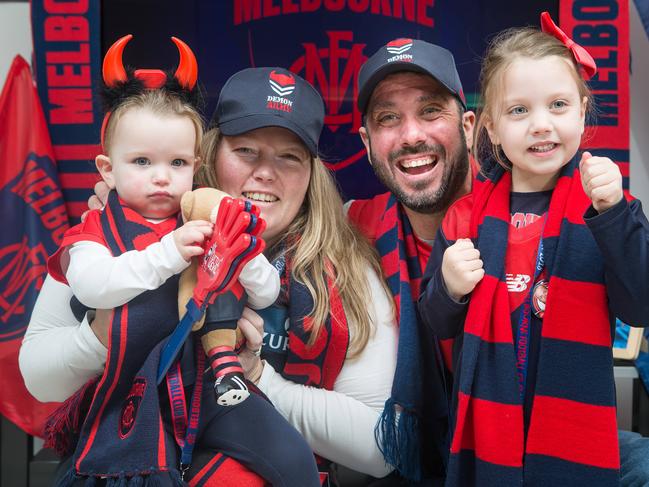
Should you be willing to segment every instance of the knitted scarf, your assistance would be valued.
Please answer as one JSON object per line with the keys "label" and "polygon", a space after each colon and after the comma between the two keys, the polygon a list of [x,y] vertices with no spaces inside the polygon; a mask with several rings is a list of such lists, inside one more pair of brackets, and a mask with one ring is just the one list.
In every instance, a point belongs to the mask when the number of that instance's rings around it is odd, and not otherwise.
{"label": "knitted scarf", "polygon": [[[280,294],[274,305],[259,311],[264,320],[264,325],[269,337],[262,353],[262,358],[266,359],[284,378],[299,384],[332,390],[336,379],[341,370],[345,360],[349,342],[349,329],[341,299],[331,277],[326,277],[329,293],[329,315],[322,325],[314,343],[309,344],[314,321],[308,316],[314,308],[314,302],[307,286],[296,279],[291,271],[290,260],[282,248],[273,263],[280,275],[281,289]],[[322,485],[328,485],[329,461],[316,455]],[[288,347],[284,348],[280,345],[288,338]],[[288,336],[282,337],[285,329]]]}
{"label": "knitted scarf", "polygon": [[447,482],[451,486],[577,485],[606,486],[618,485],[619,461],[609,315],[602,257],[582,217],[590,202],[582,190],[576,157],[563,168],[553,193],[542,237],[544,263],[549,279],[546,311],[543,320],[535,393],[528,432],[524,431],[523,408],[516,372],[516,360],[504,266],[510,223],[511,174],[496,164],[482,169],[487,176],[479,176],[473,187],[474,201],[469,233],[481,253],[486,275],[473,291],[464,326],[463,347],[457,370],[456,414]]}
{"label": "knitted scarf", "polygon": [[290,321],[290,326],[288,332],[288,346],[286,362],[282,371],[284,377],[296,383],[332,390],[336,379],[344,363],[349,343],[349,331],[346,317],[339,294],[330,277],[326,278],[329,290],[330,310],[328,317],[323,324],[314,343],[309,345],[310,333],[314,321],[308,316],[314,308],[314,302],[309,290],[305,285],[294,278],[287,264],[286,268],[288,296],[288,317]]}
{"label": "knitted scarf", "polygon": [[[429,474],[440,475],[444,467],[448,445],[446,438],[448,409],[443,377],[441,371],[443,367],[439,344],[419,331],[416,312],[416,300],[419,296],[422,271],[417,245],[410,223],[401,206],[392,194],[383,194],[368,202],[359,202],[358,206],[352,205],[349,210],[349,216],[373,242],[380,255],[382,268],[395,303],[399,328],[399,337],[396,368],[391,391],[391,397],[387,399],[376,430],[377,442],[387,462],[395,467],[403,477],[416,481],[421,480],[424,475],[422,464],[428,464],[432,470]],[[397,406],[401,412],[397,419]]]}
{"label": "knitted scarf", "polygon": [[[156,485],[168,477],[173,485],[183,485],[177,468],[176,447],[172,436],[165,433],[161,414],[156,376],[159,354],[165,337],[172,332],[178,320],[177,303],[177,277],[173,277],[156,290],[143,293],[123,306],[115,309],[109,331],[108,356],[103,375],[99,381],[73,457],[73,470],[61,481],[60,485],[71,485],[76,479],[87,478],[90,485],[94,484],[94,479],[106,477],[106,486],[139,485]],[[130,209],[122,206],[116,194],[111,192],[107,205],[100,218],[102,231],[113,255],[119,255],[129,250],[140,249],[159,239],[152,224]]]}

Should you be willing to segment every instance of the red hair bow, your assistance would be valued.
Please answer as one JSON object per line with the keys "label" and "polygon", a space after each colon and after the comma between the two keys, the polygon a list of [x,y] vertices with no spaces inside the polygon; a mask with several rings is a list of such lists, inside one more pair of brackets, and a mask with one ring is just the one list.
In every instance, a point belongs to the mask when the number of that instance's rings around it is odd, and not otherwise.
{"label": "red hair bow", "polygon": [[541,30],[545,33],[550,34],[564,44],[572,53],[576,61],[582,67],[582,74],[587,81],[589,79],[596,74],[597,69],[595,61],[591,55],[583,47],[576,43],[570,38],[555,24],[547,11],[541,14]]}

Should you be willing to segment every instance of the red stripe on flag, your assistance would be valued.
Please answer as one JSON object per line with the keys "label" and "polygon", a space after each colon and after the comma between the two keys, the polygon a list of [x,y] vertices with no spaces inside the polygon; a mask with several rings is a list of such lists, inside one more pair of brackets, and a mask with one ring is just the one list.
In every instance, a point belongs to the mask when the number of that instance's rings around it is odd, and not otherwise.
{"label": "red stripe on flag", "polygon": [[82,189],[93,188],[96,183],[102,179],[98,173],[61,173],[59,177],[62,185],[68,189]]}
{"label": "red stripe on flag", "polygon": [[76,144],[74,145],[55,145],[53,146],[55,154],[57,160],[94,160],[96,156],[102,153],[101,149],[101,145],[97,144],[87,145]]}
{"label": "red stripe on flag", "polygon": [[[604,286],[599,284],[565,280],[553,275],[548,286],[548,305],[546,309],[542,331],[543,337],[611,347],[611,333],[608,318],[607,298]],[[570,316],[560,315],[558,310],[570,310]],[[557,304],[556,300],[562,300],[561,305]]]}
{"label": "red stripe on flag", "polygon": [[472,397],[460,392],[458,398],[457,424],[451,447],[451,453],[458,453],[463,450],[474,450],[476,457],[484,461],[498,465],[517,467],[522,466],[523,452],[523,418],[521,406],[503,404]]}
{"label": "red stripe on flag", "polygon": [[79,218],[82,214],[84,212],[88,210],[88,206],[87,202],[79,202],[69,201],[65,203],[68,214],[70,218]]}
{"label": "red stripe on flag", "polygon": [[[545,455],[556,457],[569,461],[604,468],[618,469],[620,465],[616,423],[616,408],[612,406],[596,406],[569,400],[536,395],[535,396],[527,443],[527,453]],[[583,431],[589,431],[586,436]]]}

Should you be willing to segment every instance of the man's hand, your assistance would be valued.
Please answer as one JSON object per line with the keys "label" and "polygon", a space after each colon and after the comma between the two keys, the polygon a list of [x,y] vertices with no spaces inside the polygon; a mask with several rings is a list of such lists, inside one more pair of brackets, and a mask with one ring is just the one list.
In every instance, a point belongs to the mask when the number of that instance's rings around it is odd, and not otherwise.
{"label": "man's hand", "polygon": [[264,366],[259,356],[260,351],[263,343],[264,329],[264,322],[262,317],[250,308],[245,307],[241,317],[238,322],[238,326],[245,338],[245,345],[239,353],[239,359],[243,369],[245,377],[253,383],[257,383],[261,375]]}
{"label": "man's hand", "polygon": [[591,201],[594,208],[598,213],[602,213],[621,201],[623,197],[622,184],[622,176],[618,166],[610,159],[606,157],[594,157],[590,152],[584,152],[581,159],[579,166],[582,184],[584,191]]}
{"label": "man's hand", "polygon": [[194,220],[188,222],[173,232],[173,238],[179,252],[185,261],[189,261],[194,256],[202,255],[204,251],[201,245],[204,241],[212,235],[213,228],[213,224],[204,220]]}
{"label": "man's hand", "polygon": [[442,266],[441,270],[446,288],[451,298],[458,301],[473,290],[477,284],[484,276],[483,262],[480,258],[480,252],[474,246],[470,239],[459,239],[444,252]]}

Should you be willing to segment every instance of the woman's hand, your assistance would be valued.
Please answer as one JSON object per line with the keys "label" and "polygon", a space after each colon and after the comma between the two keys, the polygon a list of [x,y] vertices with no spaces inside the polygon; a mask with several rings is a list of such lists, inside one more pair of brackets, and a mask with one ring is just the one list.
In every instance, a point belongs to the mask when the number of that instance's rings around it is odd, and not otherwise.
{"label": "woman's hand", "polygon": [[264,322],[262,317],[250,308],[245,307],[241,317],[238,322],[238,326],[245,338],[245,343],[239,354],[239,359],[244,371],[244,374],[247,379],[256,384],[261,376],[264,365],[259,356],[263,342],[264,330]]}
{"label": "woman's hand", "polygon": [[88,200],[88,210],[84,212],[81,216],[81,220],[84,221],[87,214],[90,210],[98,210],[103,209],[107,201],[108,195],[110,189],[106,183],[102,180],[96,183],[94,187],[94,193]]}
{"label": "woman's hand", "polygon": [[97,337],[100,342],[106,347],[108,347],[108,334],[109,326],[111,321],[111,317],[113,310],[97,309],[93,321],[90,323],[90,327]]}

